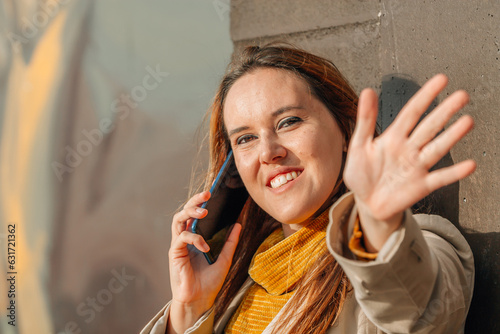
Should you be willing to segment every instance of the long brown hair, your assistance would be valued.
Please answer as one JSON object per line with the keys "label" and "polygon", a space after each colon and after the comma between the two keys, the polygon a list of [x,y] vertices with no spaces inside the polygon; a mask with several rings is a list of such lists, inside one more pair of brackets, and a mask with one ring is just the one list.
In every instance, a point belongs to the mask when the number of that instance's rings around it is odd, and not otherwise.
{"label": "long brown hair", "polygon": [[[246,47],[230,64],[226,74],[222,80],[210,110],[209,150],[210,156],[208,173],[205,182],[205,186],[212,184],[216,174],[226,157],[230,146],[223,120],[223,107],[228,91],[237,80],[244,75],[259,68],[274,68],[292,72],[307,83],[312,94],[324,104],[332,114],[345,137],[345,142],[349,143],[354,128],[358,98],[351,86],[332,62],[328,60],[287,44],[279,43],[272,43],[261,47],[257,46]],[[337,319],[351,285],[342,269],[328,252],[323,250],[321,255],[301,279],[290,302],[286,306],[275,328],[275,332],[304,333],[325,333]],[[220,318],[239,289],[248,276],[248,267],[257,248],[270,233],[281,225],[260,208],[250,197],[239,218],[242,225],[242,230],[231,268],[215,303],[215,317],[216,321]],[[340,176],[337,193],[331,198],[332,202],[347,191]]]}

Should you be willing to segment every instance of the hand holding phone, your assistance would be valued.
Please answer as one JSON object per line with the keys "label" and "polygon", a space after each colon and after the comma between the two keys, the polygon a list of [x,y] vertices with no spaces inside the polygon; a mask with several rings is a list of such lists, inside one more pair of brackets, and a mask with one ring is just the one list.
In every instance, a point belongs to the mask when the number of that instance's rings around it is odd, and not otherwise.
{"label": "hand holding phone", "polygon": [[204,218],[195,220],[192,225],[192,232],[201,235],[210,246],[210,250],[204,254],[209,264],[215,263],[224,245],[233,225],[237,220],[248,197],[248,193],[238,173],[234,160],[232,151],[230,151],[210,190],[211,196],[209,200],[203,203],[202,208],[207,209],[208,213]]}
{"label": "hand holding phone", "polygon": [[172,291],[172,300],[168,322],[171,327],[170,331],[183,333],[193,325],[192,319],[199,319],[201,315],[212,307],[227,275],[238,241],[241,228],[241,224],[234,224],[223,250],[214,264],[210,265],[202,254],[208,248],[203,236],[191,232],[191,219],[205,217],[207,212],[199,210],[202,204],[209,199],[210,195],[208,191],[204,191],[191,197],[180,211],[174,214],[172,221],[172,237],[168,255],[168,261],[171,287]]}

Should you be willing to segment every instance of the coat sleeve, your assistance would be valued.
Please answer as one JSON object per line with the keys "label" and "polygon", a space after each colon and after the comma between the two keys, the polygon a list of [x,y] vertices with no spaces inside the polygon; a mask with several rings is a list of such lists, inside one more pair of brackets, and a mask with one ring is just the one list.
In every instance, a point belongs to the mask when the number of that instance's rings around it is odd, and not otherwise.
{"label": "coat sleeve", "polygon": [[[142,330],[139,334],[165,334],[167,328],[168,320],[170,309],[170,301]],[[185,334],[212,334],[213,330],[214,318],[214,313],[212,308],[202,315],[202,316],[192,327],[185,331]]]}
{"label": "coat sleeve", "polygon": [[353,194],[349,193],[343,196],[330,210],[330,221],[327,231],[327,243],[329,250],[344,270],[351,282],[356,300],[369,320],[386,333],[461,333],[472,297],[474,278],[474,266],[472,253],[466,241],[454,225],[444,218],[433,215],[412,215],[410,209],[405,212],[402,226],[389,237],[375,260],[368,262],[357,261],[347,246],[357,214]]}

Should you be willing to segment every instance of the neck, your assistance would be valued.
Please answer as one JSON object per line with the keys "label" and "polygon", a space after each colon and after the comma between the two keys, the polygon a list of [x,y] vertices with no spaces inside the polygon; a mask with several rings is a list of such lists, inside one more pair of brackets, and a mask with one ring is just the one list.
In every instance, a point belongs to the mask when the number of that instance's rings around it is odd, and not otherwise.
{"label": "neck", "polygon": [[[298,231],[298,230],[312,222],[322,214],[326,209],[322,207],[315,214],[304,221],[300,223],[294,224],[289,224],[281,223],[283,231],[284,237],[286,238]],[[325,207],[328,208],[328,206]]]}
{"label": "neck", "polygon": [[328,199],[316,212],[313,216],[307,219],[303,222],[296,224],[289,224],[281,223],[284,235],[285,239],[286,238],[296,232],[301,228],[309,223],[318,217],[330,207],[335,200],[336,198],[336,192],[331,194]]}
{"label": "neck", "polygon": [[282,227],[284,236],[286,238],[288,237],[297,231],[302,227],[302,224],[287,224],[281,223]]}

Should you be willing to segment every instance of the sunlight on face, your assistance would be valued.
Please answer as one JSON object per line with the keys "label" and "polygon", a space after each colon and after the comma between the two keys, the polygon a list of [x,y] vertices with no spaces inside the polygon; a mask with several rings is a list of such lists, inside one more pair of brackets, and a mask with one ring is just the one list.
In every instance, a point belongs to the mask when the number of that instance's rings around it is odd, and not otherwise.
{"label": "sunlight on face", "polygon": [[345,148],[344,137],[331,113],[317,98],[312,95],[306,82],[292,73],[284,70],[274,69],[258,69],[243,76],[237,80],[229,91],[224,104],[224,121],[234,153],[237,168],[250,195],[257,204],[270,215],[293,230],[297,229],[319,210],[331,194],[339,177],[342,161],[342,153]]}

